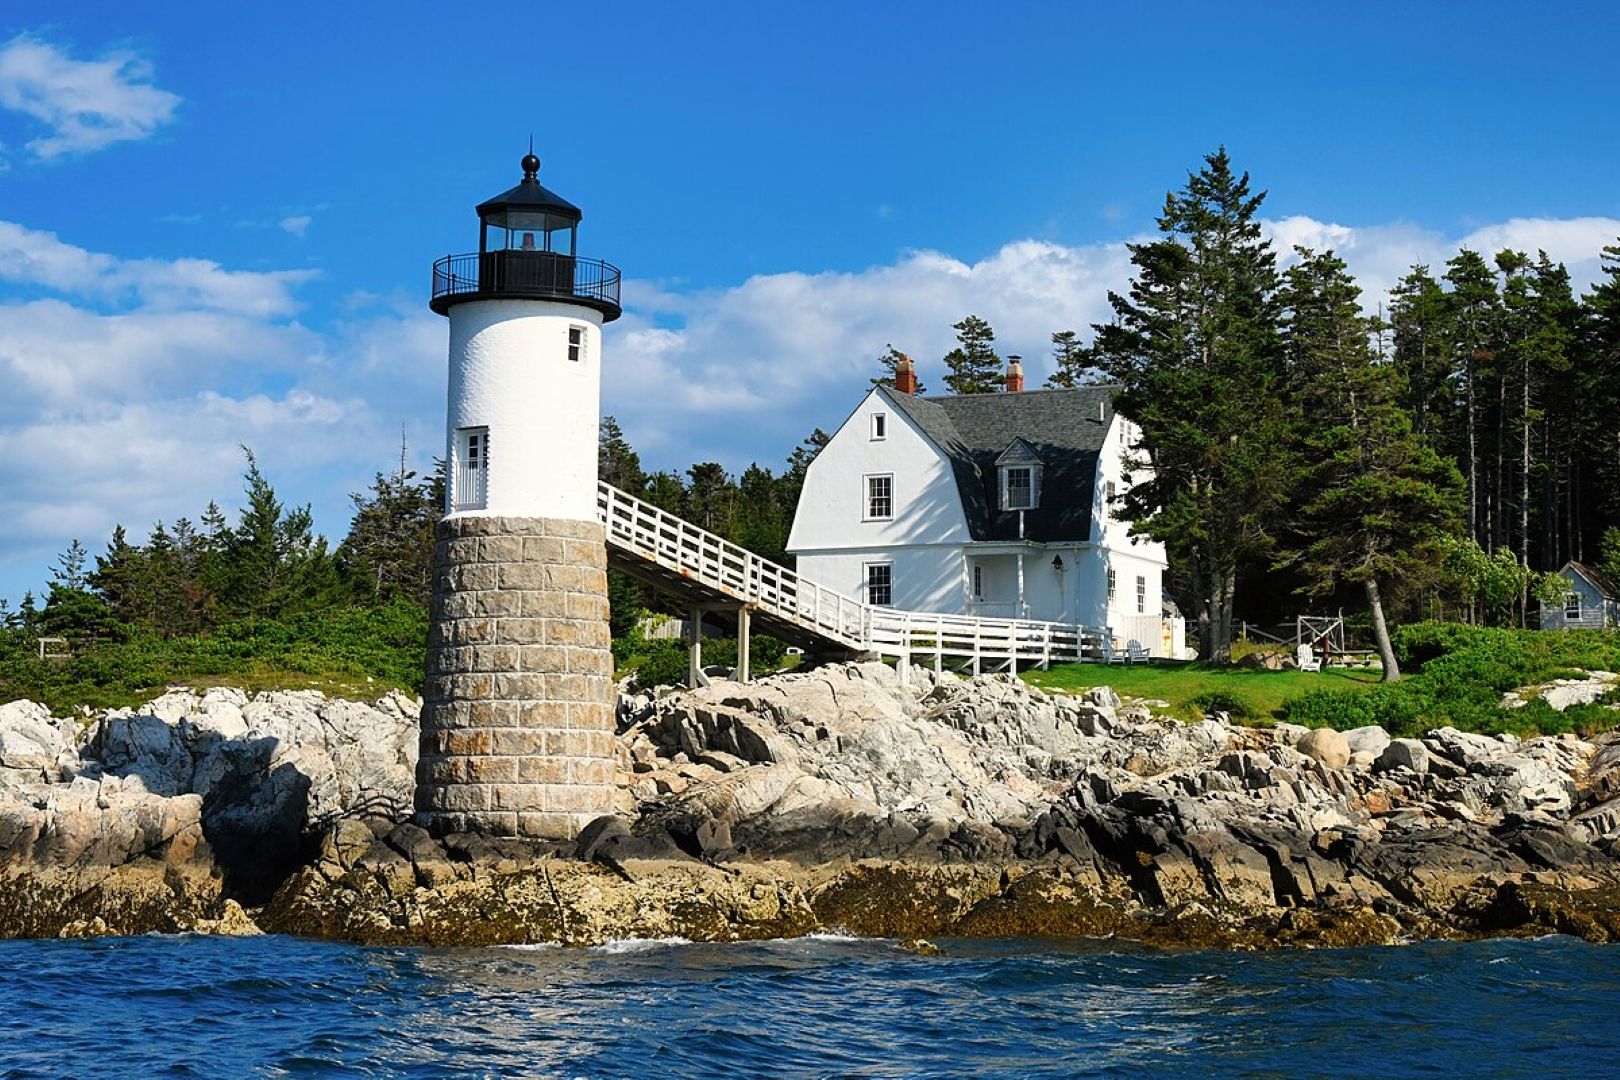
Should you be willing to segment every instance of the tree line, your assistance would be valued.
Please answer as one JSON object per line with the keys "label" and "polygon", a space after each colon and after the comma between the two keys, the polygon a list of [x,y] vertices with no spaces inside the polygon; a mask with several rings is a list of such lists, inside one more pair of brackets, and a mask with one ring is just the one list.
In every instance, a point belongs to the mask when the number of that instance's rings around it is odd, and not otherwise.
{"label": "tree line", "polygon": [[310,506],[287,506],[265,476],[253,454],[244,447],[243,505],[234,522],[211,500],[197,518],[154,523],[144,543],[131,543],[122,524],[114,529],[103,553],[93,556],[77,538],[56,560],[44,598],[27,593],[16,607],[0,599],[0,627],[29,636],[62,636],[78,647],[139,634],[165,639],[206,633],[223,624],[246,619],[278,620],[340,608],[384,605],[396,601],[425,607],[431,593],[434,528],[444,502],[442,468],[423,478],[405,467],[403,447],[398,470],[377,474],[370,490],[350,496],[356,509],[345,538],[335,551],[314,530]]}

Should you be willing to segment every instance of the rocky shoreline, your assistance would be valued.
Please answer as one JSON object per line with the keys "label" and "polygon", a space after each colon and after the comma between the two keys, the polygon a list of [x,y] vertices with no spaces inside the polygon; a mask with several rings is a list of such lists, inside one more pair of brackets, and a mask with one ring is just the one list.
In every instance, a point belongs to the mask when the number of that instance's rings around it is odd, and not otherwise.
{"label": "rocky shoreline", "polygon": [[855,664],[620,701],[618,810],[566,845],[428,833],[408,821],[414,785],[417,703],[397,693],[365,705],[305,692],[173,691],[141,708],[63,720],[26,701],[0,706],[0,936],[262,931],[395,944],[595,943],[629,936],[726,940],[786,937],[825,929],[906,939],[942,936],[1110,935],[1171,947],[1343,946],[1443,937],[1569,933],[1594,941],[1620,941],[1620,734],[1516,740],[1441,729],[1418,740],[1392,739],[1375,727],[1346,733],[1235,726],[1218,717],[1184,725],[1099,688],[1083,698],[1048,695],[1002,675],[965,680],[916,670],[909,688],[882,664]]}

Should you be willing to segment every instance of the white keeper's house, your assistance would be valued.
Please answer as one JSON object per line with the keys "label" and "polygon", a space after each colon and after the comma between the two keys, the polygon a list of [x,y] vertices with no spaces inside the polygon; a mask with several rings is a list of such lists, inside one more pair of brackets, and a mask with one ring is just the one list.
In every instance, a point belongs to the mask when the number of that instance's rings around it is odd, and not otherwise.
{"label": "white keeper's house", "polygon": [[1112,500],[1130,487],[1133,427],[1113,410],[1111,386],[1025,391],[1020,364],[1014,359],[1007,370],[1005,393],[918,397],[911,362],[901,362],[893,387],[874,387],[809,466],[788,544],[803,578],[870,603],[926,612],[1032,619],[1109,628],[1119,649],[1134,639],[1155,656],[1184,656],[1184,622],[1166,605],[1162,588],[1166,559],[1163,544],[1129,536],[1129,525],[1111,512]]}

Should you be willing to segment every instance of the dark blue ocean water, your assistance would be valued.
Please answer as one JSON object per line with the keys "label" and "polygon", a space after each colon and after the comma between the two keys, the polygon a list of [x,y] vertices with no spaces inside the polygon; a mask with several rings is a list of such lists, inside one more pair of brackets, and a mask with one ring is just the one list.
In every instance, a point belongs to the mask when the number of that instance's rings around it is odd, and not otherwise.
{"label": "dark blue ocean water", "polygon": [[0,1075],[8,1077],[349,1076],[893,1076],[1606,1077],[1620,1072],[1620,951],[1561,938],[1335,951],[1158,953],[1101,942],[944,942],[942,956],[915,956],[891,942],[826,938],[738,945],[630,943],[589,950],[368,948],[284,938],[148,937],[64,942],[0,941]]}

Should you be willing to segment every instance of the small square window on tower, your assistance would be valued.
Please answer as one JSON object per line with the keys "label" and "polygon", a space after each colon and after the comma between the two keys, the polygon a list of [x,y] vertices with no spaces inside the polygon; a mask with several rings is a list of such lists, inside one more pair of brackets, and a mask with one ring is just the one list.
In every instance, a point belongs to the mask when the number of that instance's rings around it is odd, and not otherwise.
{"label": "small square window on tower", "polygon": [[455,458],[452,491],[452,510],[457,511],[480,510],[487,507],[488,441],[488,429],[484,427],[457,429],[454,448]]}
{"label": "small square window on tower", "polygon": [[568,359],[572,362],[580,362],[586,358],[586,332],[584,327],[572,324],[568,329]]}

